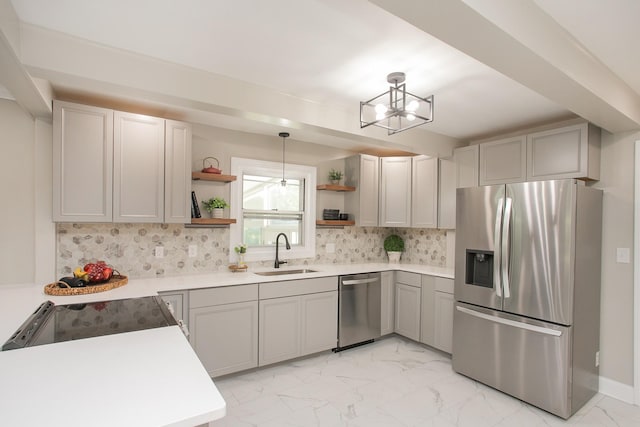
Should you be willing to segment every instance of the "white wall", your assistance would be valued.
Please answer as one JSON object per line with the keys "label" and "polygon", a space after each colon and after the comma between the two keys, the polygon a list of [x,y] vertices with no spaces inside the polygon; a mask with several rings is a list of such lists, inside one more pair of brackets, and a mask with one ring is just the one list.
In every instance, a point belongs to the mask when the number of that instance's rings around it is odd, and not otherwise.
{"label": "white wall", "polygon": [[[240,132],[205,126],[197,125],[193,127],[192,170],[199,171],[203,168],[203,159],[207,157],[214,157],[218,159],[223,174],[230,174],[230,157],[239,157],[278,162],[282,162],[282,139],[276,134],[269,136]],[[285,159],[286,163],[314,166],[322,165],[317,173],[322,172],[327,164],[336,165],[341,164],[344,171],[344,161],[332,161],[354,154],[349,151],[321,145],[297,141],[295,132],[291,130],[291,136],[285,140]],[[192,187],[200,201],[216,196],[225,198],[228,203],[230,199],[229,186],[217,183],[193,181]],[[318,203],[317,208],[321,213],[322,207],[332,207],[334,200],[326,200],[326,204],[323,198]],[[318,175],[318,183],[326,183],[325,178]],[[228,210],[224,213],[228,215]]]}
{"label": "white wall", "polygon": [[0,141],[0,200],[2,207],[0,211],[0,284],[15,283],[26,283],[34,281],[35,242],[34,216],[35,210],[35,167],[34,163],[35,145],[35,129],[34,120],[13,101],[0,99],[0,127],[2,134]]}
{"label": "white wall", "polygon": [[603,130],[602,135],[601,170],[601,179],[593,186],[604,190],[603,207],[602,287],[600,349],[600,372],[601,376],[623,384],[633,385],[633,264],[616,263],[616,248],[633,248],[634,156],[634,142],[640,138],[640,132],[611,134]]}

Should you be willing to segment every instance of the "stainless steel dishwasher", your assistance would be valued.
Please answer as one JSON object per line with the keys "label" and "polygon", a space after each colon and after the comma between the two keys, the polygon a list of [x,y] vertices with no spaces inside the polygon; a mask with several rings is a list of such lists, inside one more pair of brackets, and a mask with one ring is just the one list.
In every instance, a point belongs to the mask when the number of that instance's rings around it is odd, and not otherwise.
{"label": "stainless steel dishwasher", "polygon": [[381,336],[381,273],[367,273],[347,276],[340,276],[339,285],[339,314],[338,351],[370,342]]}

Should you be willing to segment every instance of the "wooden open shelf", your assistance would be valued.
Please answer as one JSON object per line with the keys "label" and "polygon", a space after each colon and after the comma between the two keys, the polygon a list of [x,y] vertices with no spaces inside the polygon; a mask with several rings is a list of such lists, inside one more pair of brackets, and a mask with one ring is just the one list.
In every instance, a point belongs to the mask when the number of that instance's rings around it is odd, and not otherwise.
{"label": "wooden open shelf", "polygon": [[236,180],[238,178],[233,175],[228,175],[216,174],[197,172],[192,172],[192,180],[215,181],[228,183]]}
{"label": "wooden open shelf", "polygon": [[226,218],[191,218],[191,224],[208,225],[228,225],[236,223],[236,219]]}
{"label": "wooden open shelf", "polygon": [[316,225],[319,226],[351,226],[355,225],[355,221],[353,220],[316,220]]}
{"label": "wooden open shelf", "polygon": [[323,190],[341,192],[352,192],[356,190],[356,187],[351,186],[347,186],[330,184],[319,184],[321,185],[317,185],[316,189],[319,190]]}

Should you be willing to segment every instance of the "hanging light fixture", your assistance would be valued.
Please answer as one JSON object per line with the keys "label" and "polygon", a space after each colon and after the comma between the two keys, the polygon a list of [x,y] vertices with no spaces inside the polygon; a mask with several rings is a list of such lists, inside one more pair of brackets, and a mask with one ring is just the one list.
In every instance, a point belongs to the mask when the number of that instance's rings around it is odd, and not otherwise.
{"label": "hanging light fixture", "polygon": [[287,132],[280,132],[278,135],[283,138],[282,139],[282,175],[281,186],[284,187],[286,186],[285,171],[285,139],[291,135]]}
{"label": "hanging light fixture", "polygon": [[428,123],[433,122],[433,106],[434,99],[433,95],[423,98],[414,95],[406,91],[405,78],[405,73],[395,72],[387,75],[387,80],[391,85],[387,91],[365,102],[360,102],[360,126],[363,128],[373,125],[385,128],[390,135]]}

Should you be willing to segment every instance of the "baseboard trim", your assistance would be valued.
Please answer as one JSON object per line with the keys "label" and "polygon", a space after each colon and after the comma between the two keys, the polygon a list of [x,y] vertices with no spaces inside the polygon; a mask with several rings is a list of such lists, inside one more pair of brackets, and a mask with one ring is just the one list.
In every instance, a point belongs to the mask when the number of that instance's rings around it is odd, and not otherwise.
{"label": "baseboard trim", "polygon": [[599,392],[603,394],[625,402],[627,403],[634,404],[634,387],[605,377],[599,376]]}

